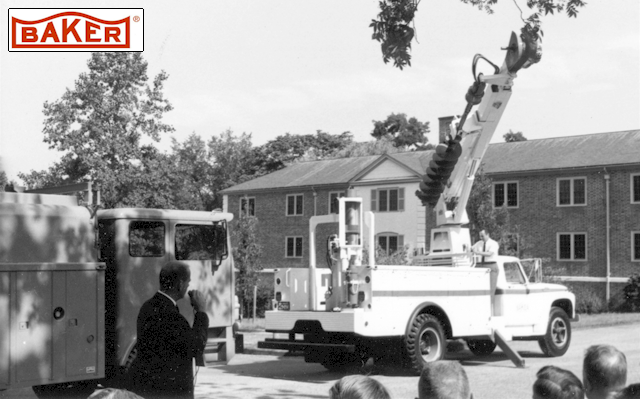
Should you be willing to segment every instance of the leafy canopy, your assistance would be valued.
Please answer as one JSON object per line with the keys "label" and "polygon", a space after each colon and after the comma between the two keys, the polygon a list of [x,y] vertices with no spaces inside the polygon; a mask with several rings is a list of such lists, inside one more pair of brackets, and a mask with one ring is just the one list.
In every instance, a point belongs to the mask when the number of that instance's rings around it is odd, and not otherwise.
{"label": "leafy canopy", "polygon": [[[370,26],[373,30],[372,39],[380,42],[384,62],[387,63],[393,59],[394,66],[402,70],[405,66],[411,66],[411,44],[415,34],[415,27],[412,26],[420,0],[380,0],[379,5],[380,11],[376,19],[372,20]],[[565,12],[568,17],[576,17],[580,8],[587,4],[581,0],[527,0],[526,6],[533,11],[526,19],[522,17],[524,24],[523,31],[537,38],[543,35],[541,17],[545,15]],[[469,4],[483,10],[489,14],[493,14],[493,7],[499,0],[459,0],[466,4]],[[514,0],[516,7],[520,8],[516,1]]]}
{"label": "leafy canopy", "polygon": [[388,138],[392,140],[395,147],[408,147],[413,146],[423,150],[428,140],[425,135],[429,132],[429,122],[420,122],[415,117],[407,118],[406,114],[402,113],[392,113],[383,121],[373,121],[374,128],[370,135],[379,140],[383,138]]}
{"label": "leafy canopy", "polygon": [[512,142],[527,141],[527,139],[523,134],[522,132],[513,132],[510,128],[509,132],[505,133],[503,136],[505,142]]}
{"label": "leafy canopy", "polygon": [[[49,148],[64,152],[62,159],[47,171],[19,175],[30,186],[50,185],[89,179],[97,183],[102,191],[102,199],[105,206],[140,206],[140,194],[135,192],[138,187],[148,185],[150,180],[145,166],[156,167],[158,159],[153,159],[159,153],[149,142],[160,141],[161,134],[173,132],[173,127],[162,122],[162,116],[173,108],[163,95],[163,85],[168,76],[163,70],[150,83],[147,74],[147,63],[140,53],[117,52],[113,53],[92,53],[87,65],[89,72],[80,74],[73,89],[68,89],[58,101],[44,103],[44,141],[49,144]],[[152,169],[153,174],[160,172]]]}

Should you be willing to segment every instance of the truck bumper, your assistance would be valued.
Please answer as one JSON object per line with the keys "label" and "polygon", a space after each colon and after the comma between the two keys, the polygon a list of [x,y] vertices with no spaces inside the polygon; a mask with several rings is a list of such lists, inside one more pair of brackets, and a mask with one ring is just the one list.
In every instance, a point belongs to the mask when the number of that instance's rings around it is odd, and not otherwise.
{"label": "truck bumper", "polygon": [[307,352],[318,349],[323,350],[329,349],[334,352],[338,352],[351,353],[355,352],[355,344],[342,344],[332,343],[328,344],[324,343],[316,343],[305,341],[267,338],[266,340],[258,343],[258,348],[267,349],[276,349],[292,351],[300,351]]}
{"label": "truck bumper", "polygon": [[304,333],[306,329],[299,327],[306,322],[316,322],[323,331],[327,332],[358,333],[362,331],[357,331],[357,326],[360,325],[364,328],[364,317],[362,309],[356,309],[339,312],[305,311],[266,311],[266,317],[265,330],[269,332],[287,332]]}

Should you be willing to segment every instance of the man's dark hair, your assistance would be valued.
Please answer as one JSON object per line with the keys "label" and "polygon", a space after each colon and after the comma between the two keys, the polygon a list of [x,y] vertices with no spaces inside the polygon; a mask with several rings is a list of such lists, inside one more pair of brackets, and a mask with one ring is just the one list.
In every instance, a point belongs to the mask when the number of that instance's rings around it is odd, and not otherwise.
{"label": "man's dark hair", "polygon": [[185,281],[189,278],[190,274],[190,270],[187,264],[180,262],[174,261],[170,261],[163,266],[160,272],[159,278],[160,286],[161,291],[171,291],[176,289],[178,282]]}
{"label": "man's dark hair", "polygon": [[472,397],[471,394],[467,374],[458,361],[434,361],[436,362],[427,363],[423,369],[418,383],[419,399],[468,399]]}
{"label": "man's dark hair", "polygon": [[626,385],[627,371],[627,364],[625,355],[614,347],[610,345],[593,345],[586,350],[583,365],[583,376],[585,385],[591,390],[607,390]]}
{"label": "man's dark hair", "polygon": [[640,383],[636,383],[628,386],[620,391],[616,397],[616,399],[640,399]]}
{"label": "man's dark hair", "polygon": [[534,398],[557,399],[584,399],[584,389],[582,383],[578,377],[570,371],[553,366],[545,366],[538,371],[537,375],[537,379],[534,383],[533,388],[533,392]]}

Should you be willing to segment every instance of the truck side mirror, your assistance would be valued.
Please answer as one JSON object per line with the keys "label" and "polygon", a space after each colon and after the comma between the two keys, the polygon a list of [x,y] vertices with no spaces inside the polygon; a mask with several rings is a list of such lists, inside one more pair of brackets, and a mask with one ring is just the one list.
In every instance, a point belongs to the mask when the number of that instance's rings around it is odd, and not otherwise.
{"label": "truck side mirror", "polygon": [[226,221],[222,221],[214,223],[215,243],[215,258],[214,262],[216,267],[220,265],[224,259],[228,258],[227,232],[227,225]]}

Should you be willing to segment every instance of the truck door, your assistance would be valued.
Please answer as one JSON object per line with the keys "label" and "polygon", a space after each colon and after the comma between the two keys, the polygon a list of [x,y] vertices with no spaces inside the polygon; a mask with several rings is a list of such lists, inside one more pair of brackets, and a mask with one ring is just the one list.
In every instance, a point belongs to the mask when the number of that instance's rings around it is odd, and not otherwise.
{"label": "truck door", "polygon": [[505,320],[506,327],[515,327],[532,326],[534,320],[531,316],[531,308],[529,290],[526,279],[518,262],[504,262],[504,273],[506,284],[501,291],[502,295],[502,301]]}
{"label": "truck door", "polygon": [[[191,273],[191,284],[189,289],[195,289],[204,293],[207,304],[207,311],[211,328],[231,325],[233,316],[233,273],[231,261],[224,254],[227,248],[226,223],[209,221],[195,222],[177,221],[172,223],[174,235],[173,246],[175,260],[184,262],[189,265]],[[193,316],[189,300],[177,302],[182,314],[193,324]]]}

